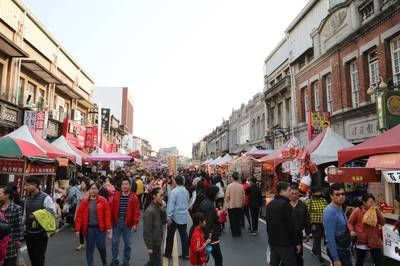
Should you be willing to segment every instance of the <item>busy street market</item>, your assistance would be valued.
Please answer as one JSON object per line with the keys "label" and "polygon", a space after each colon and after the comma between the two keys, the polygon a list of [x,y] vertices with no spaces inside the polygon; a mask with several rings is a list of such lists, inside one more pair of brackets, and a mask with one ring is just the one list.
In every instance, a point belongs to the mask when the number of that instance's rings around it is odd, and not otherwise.
{"label": "busy street market", "polygon": [[135,265],[158,266],[263,266],[391,266],[400,266],[400,0],[285,0],[277,1],[253,0],[245,4],[240,0],[202,1],[187,0],[111,1],[102,0],[70,1],[0,0],[0,266],[124,266]]}

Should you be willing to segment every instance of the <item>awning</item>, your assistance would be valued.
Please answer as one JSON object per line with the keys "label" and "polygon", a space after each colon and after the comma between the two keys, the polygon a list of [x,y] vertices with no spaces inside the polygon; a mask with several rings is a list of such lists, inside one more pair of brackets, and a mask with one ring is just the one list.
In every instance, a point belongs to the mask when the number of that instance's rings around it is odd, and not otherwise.
{"label": "awning", "polygon": [[390,153],[392,154],[388,154],[374,155],[370,157],[369,158],[366,167],[372,168],[383,169],[400,169],[400,153]]}
{"label": "awning", "polygon": [[73,154],[76,158],[76,162],[78,165],[82,165],[83,161],[88,160],[88,155],[84,152],[80,150],[71,144],[66,140],[64,136],[61,136],[51,143],[51,145],[61,150],[68,152],[69,154]]}
{"label": "awning", "polygon": [[17,46],[10,40],[7,37],[0,33],[0,50],[6,54],[11,57],[20,57],[25,58],[30,56],[20,48]]}
{"label": "awning", "polygon": [[276,168],[277,166],[285,161],[291,160],[289,159],[284,159],[282,156],[282,151],[292,146],[294,145],[292,144],[298,143],[298,141],[296,137],[292,136],[289,141],[288,141],[281,146],[281,147],[270,154],[261,158],[258,160],[255,161],[261,162],[266,164],[270,164],[272,168]]}
{"label": "awning", "polygon": [[63,82],[62,81],[38,62],[34,60],[23,60],[22,62],[22,66],[23,66],[46,82],[50,84],[60,84]]}
{"label": "awning", "polygon": [[73,99],[77,99],[81,98],[80,95],[79,95],[75,92],[74,91],[71,87],[66,84],[60,84],[56,86],[56,87],[71,98]]}
{"label": "awning", "polygon": [[349,148],[343,149],[338,151],[338,157],[339,165],[343,165],[345,163],[358,158],[367,157],[372,155],[392,153],[396,153],[400,151],[400,125],[397,126],[373,138],[367,140],[362,143]]}

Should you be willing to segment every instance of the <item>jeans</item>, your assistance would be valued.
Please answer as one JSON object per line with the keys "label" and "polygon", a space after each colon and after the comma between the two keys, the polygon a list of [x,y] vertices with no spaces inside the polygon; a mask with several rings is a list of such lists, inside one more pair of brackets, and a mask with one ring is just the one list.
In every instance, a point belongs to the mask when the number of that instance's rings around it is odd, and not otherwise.
{"label": "jeans", "polygon": [[45,255],[47,247],[48,239],[47,233],[44,230],[43,232],[35,233],[26,233],[25,238],[30,261],[31,261],[32,266],[44,266],[45,264]]}
{"label": "jeans", "polygon": [[230,224],[232,235],[233,237],[237,237],[241,236],[241,223],[240,225],[242,214],[242,208],[230,208],[232,209],[228,209],[228,212]]}
{"label": "jeans", "polygon": [[260,208],[258,207],[250,207],[251,221],[251,231],[253,232],[257,232],[258,230],[258,226],[259,212]]}
{"label": "jeans", "polygon": [[280,247],[282,246],[270,246],[271,251],[270,260],[270,266],[280,266],[278,265],[287,266],[293,266],[297,265],[296,261],[295,248],[294,246]]}
{"label": "jeans", "polygon": [[86,249],[87,265],[90,266],[94,266],[93,257],[94,249],[96,245],[99,251],[101,259],[103,263],[106,263],[106,248],[105,244],[106,236],[106,232],[101,232],[97,226],[89,226],[86,238],[86,242],[87,246]]}
{"label": "jeans", "polygon": [[153,246],[153,252],[150,256],[149,254],[149,262],[145,265],[148,266],[162,266],[161,246]]}
{"label": "jeans", "polygon": [[172,220],[172,222],[167,228],[167,235],[166,240],[165,255],[167,256],[171,256],[173,247],[173,243],[176,230],[178,229],[180,235],[182,247],[182,256],[189,256],[189,241],[187,231],[187,224],[178,224]]}
{"label": "jeans", "polygon": [[131,228],[126,227],[125,225],[125,221],[121,219],[119,219],[116,226],[113,227],[112,236],[112,262],[115,263],[120,261],[118,260],[119,250],[120,239],[121,235],[122,235],[124,243],[124,252],[123,263],[125,264],[129,264],[130,259],[131,255],[131,251],[132,233]]}
{"label": "jeans", "polygon": [[316,256],[321,257],[321,242],[322,236],[324,229],[323,230],[323,225],[319,223],[313,223],[315,224],[311,224],[316,227],[315,228],[312,232],[313,242],[313,246],[312,251]]}
{"label": "jeans", "polygon": [[[373,260],[375,266],[382,266],[383,264],[383,254],[382,249],[370,249],[369,251]],[[363,266],[368,250],[364,250],[356,248],[356,262],[355,266]]]}
{"label": "jeans", "polygon": [[248,206],[244,206],[242,210],[241,226],[244,227],[245,227],[245,216],[249,225],[249,229],[251,227],[250,212],[250,210]]}
{"label": "jeans", "polygon": [[[337,254],[338,252],[339,259],[342,264],[342,266],[353,266],[351,258],[351,254],[350,249],[337,249]],[[332,262],[332,265],[334,261],[328,248],[327,251],[328,255]]]}

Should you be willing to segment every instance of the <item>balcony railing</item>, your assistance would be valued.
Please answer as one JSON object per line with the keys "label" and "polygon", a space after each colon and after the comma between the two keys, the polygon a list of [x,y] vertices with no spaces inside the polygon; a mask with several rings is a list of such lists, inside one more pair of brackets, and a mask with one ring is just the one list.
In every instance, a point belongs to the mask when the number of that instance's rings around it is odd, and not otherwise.
{"label": "balcony railing", "polygon": [[266,98],[270,98],[277,94],[283,90],[290,87],[291,83],[290,76],[286,76],[280,80],[272,86],[266,90],[265,94]]}

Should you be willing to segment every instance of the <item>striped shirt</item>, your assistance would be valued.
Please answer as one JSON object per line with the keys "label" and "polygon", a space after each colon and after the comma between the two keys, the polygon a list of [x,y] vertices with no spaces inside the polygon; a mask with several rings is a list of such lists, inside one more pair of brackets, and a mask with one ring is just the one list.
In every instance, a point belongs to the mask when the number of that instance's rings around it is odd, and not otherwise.
{"label": "striped shirt", "polygon": [[125,220],[127,212],[129,197],[131,195],[125,196],[121,194],[120,201],[119,215],[119,219],[124,220]]}

